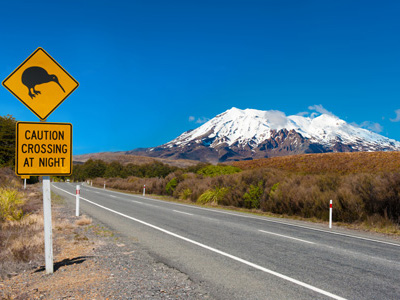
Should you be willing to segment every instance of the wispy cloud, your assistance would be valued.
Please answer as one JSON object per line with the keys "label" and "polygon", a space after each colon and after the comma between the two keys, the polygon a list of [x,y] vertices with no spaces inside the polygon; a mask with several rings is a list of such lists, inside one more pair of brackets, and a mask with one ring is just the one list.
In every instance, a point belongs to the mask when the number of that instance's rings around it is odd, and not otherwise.
{"label": "wispy cloud", "polygon": [[394,119],[390,119],[391,122],[399,122],[400,120],[400,109],[396,109],[398,110],[395,110],[396,117]]}
{"label": "wispy cloud", "polygon": [[286,125],[288,121],[287,117],[286,116],[283,112],[275,110],[270,110],[265,112],[265,117],[273,124],[279,127],[282,127]]}
{"label": "wispy cloud", "polygon": [[377,133],[381,133],[383,130],[383,126],[378,123],[376,123],[369,121],[365,121],[360,124],[352,123],[352,125],[366,129]]}
{"label": "wispy cloud", "polygon": [[335,115],[326,109],[320,104],[318,105],[313,105],[308,107],[309,110],[314,111],[321,114]]}
{"label": "wispy cloud", "polygon": [[304,117],[310,114],[309,112],[300,112],[295,115],[299,116],[303,116]]}
{"label": "wispy cloud", "polygon": [[209,118],[204,117],[200,117],[196,119],[196,117],[194,116],[189,116],[189,122],[194,122],[198,124],[202,124],[207,122],[208,120],[209,122]]}

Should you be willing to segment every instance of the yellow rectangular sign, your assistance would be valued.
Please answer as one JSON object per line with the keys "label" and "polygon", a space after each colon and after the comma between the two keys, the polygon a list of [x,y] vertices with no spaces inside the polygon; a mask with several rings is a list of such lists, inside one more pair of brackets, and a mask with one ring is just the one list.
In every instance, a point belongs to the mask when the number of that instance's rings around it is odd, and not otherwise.
{"label": "yellow rectangular sign", "polygon": [[68,123],[26,122],[17,122],[16,129],[17,136],[16,143],[16,152],[15,171],[18,176],[25,175],[40,175],[44,176],[51,175],[71,175],[72,171],[72,124]]}

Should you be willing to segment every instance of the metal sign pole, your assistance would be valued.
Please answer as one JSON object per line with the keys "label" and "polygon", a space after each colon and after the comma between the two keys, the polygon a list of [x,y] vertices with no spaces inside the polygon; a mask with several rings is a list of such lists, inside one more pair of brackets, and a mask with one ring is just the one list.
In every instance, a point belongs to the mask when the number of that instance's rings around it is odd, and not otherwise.
{"label": "metal sign pole", "polygon": [[52,226],[51,205],[51,201],[50,180],[50,176],[43,176],[43,205],[44,221],[44,225],[45,255],[45,259],[46,273],[49,274],[53,273],[54,269],[53,268],[53,255],[52,232]]}
{"label": "metal sign pole", "polygon": [[[50,176],[42,176],[43,194],[43,202],[44,224],[44,231],[45,253],[45,265],[47,274],[51,274],[54,272],[53,259],[53,255],[52,232],[52,225],[51,202],[51,195]],[[41,120],[41,122],[46,122],[46,120]]]}

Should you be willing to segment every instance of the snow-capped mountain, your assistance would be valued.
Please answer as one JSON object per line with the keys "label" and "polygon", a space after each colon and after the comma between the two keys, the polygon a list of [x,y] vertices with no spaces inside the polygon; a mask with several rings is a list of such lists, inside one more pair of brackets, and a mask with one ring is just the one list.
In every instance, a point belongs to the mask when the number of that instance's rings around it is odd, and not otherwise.
{"label": "snow-capped mountain", "polygon": [[159,147],[146,149],[144,154],[148,156],[171,158],[179,158],[192,159],[211,162],[220,162],[230,160],[238,160],[306,153],[339,152],[370,151],[400,151],[400,143],[368,130],[351,125],[333,115],[325,114],[315,117],[305,117],[297,115],[287,116],[281,111],[264,111],[252,109],[241,110],[236,108],[232,108],[210,120],[198,128],[184,133],[175,139]]}

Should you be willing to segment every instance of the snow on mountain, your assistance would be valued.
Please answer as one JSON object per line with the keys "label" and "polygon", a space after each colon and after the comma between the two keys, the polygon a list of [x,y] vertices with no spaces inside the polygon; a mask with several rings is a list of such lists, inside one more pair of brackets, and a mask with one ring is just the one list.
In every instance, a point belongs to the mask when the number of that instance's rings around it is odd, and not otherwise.
{"label": "snow on mountain", "polygon": [[213,148],[223,145],[230,147],[235,146],[240,148],[249,147],[253,150],[267,140],[271,139],[271,135],[282,130],[290,132],[296,132],[313,144],[319,144],[328,149],[333,147],[338,144],[351,147],[351,151],[387,151],[400,150],[400,143],[368,130],[351,125],[333,115],[325,114],[315,117],[305,117],[297,115],[287,116],[282,112],[273,110],[265,111],[250,109],[241,110],[236,108],[232,108],[212,119],[198,128],[184,133],[175,139],[163,146],[167,148],[189,146],[192,144],[201,144],[208,147]]}

